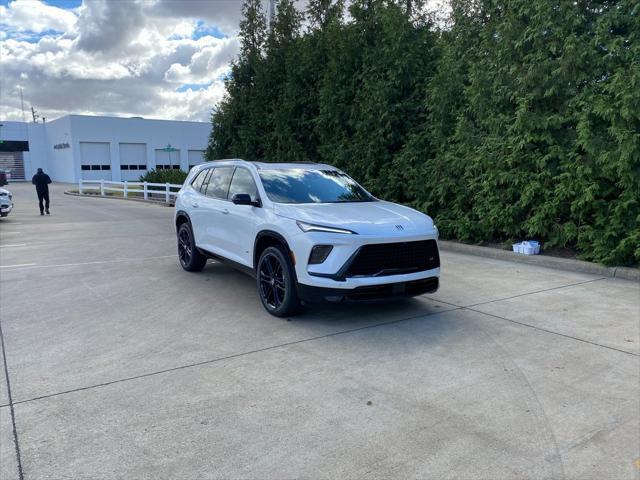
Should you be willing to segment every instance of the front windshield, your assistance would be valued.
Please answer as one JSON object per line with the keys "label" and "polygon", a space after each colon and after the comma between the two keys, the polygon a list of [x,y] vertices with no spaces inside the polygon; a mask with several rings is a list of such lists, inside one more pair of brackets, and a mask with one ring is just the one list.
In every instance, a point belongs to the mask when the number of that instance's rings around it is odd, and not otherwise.
{"label": "front windshield", "polygon": [[346,174],[335,170],[283,169],[274,169],[272,170],[260,170],[259,174],[268,197],[271,201],[279,203],[321,203],[360,202],[373,201],[374,198]]}

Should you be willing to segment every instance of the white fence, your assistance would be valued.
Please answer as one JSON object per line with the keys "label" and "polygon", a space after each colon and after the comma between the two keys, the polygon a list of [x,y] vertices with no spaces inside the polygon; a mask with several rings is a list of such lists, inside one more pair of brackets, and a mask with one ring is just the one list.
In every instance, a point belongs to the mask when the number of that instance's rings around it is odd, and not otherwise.
{"label": "white fence", "polygon": [[108,192],[122,192],[123,198],[127,198],[131,195],[133,197],[139,197],[141,193],[144,200],[163,200],[167,203],[171,203],[177,192],[183,186],[179,184],[138,182],[131,182],[125,181],[121,182],[101,180],[79,180],[79,193],[82,194],[86,190],[99,191],[100,196],[106,196]]}

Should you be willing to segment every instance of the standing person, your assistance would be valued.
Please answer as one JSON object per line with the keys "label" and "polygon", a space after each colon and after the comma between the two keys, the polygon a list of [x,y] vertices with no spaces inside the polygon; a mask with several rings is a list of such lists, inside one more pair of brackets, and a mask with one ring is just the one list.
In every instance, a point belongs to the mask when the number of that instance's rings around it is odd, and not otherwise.
{"label": "standing person", "polygon": [[[48,186],[51,182],[50,177],[44,173],[42,168],[38,168],[37,173],[33,176],[32,180],[32,184],[35,185],[39,203],[40,213],[42,216],[46,212],[47,216],[50,214],[49,207],[49,193]],[[44,201],[44,207],[43,204],[43,199]]]}

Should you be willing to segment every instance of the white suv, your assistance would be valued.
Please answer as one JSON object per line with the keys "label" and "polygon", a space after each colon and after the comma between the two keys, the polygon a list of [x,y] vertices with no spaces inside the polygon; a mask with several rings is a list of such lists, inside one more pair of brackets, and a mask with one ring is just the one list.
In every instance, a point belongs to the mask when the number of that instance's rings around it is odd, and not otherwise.
{"label": "white suv", "polygon": [[298,163],[285,164],[250,162],[239,160],[222,160],[198,165],[191,170],[176,199],[175,216],[180,264],[186,271],[202,271],[209,257],[228,263],[255,277],[261,301],[268,312],[277,316],[289,316],[299,310],[301,302],[367,300],[403,296],[413,296],[436,291],[438,287],[440,264],[437,241],[438,231],[430,217],[408,207],[376,199],[347,175],[334,167],[322,164]]}
{"label": "white suv", "polygon": [[3,188],[0,188],[0,217],[7,217],[12,210],[14,205],[13,206],[12,196],[11,192]]}

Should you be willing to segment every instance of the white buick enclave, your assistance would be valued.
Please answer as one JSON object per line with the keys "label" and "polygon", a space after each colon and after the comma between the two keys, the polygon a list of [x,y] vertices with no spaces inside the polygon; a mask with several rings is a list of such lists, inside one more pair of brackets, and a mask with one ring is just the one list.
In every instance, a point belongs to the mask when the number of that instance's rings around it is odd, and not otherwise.
{"label": "white buick enclave", "polygon": [[318,300],[336,301],[359,301],[404,296],[413,296],[437,291],[441,264],[437,243],[438,231],[430,217],[408,207],[376,199],[346,174],[329,165],[306,163],[264,163],[239,160],[221,160],[198,165],[191,170],[176,199],[175,210],[179,260],[186,271],[201,271],[210,257],[232,265],[256,278],[258,292],[266,311],[277,316],[288,316],[299,310],[301,304]]}

